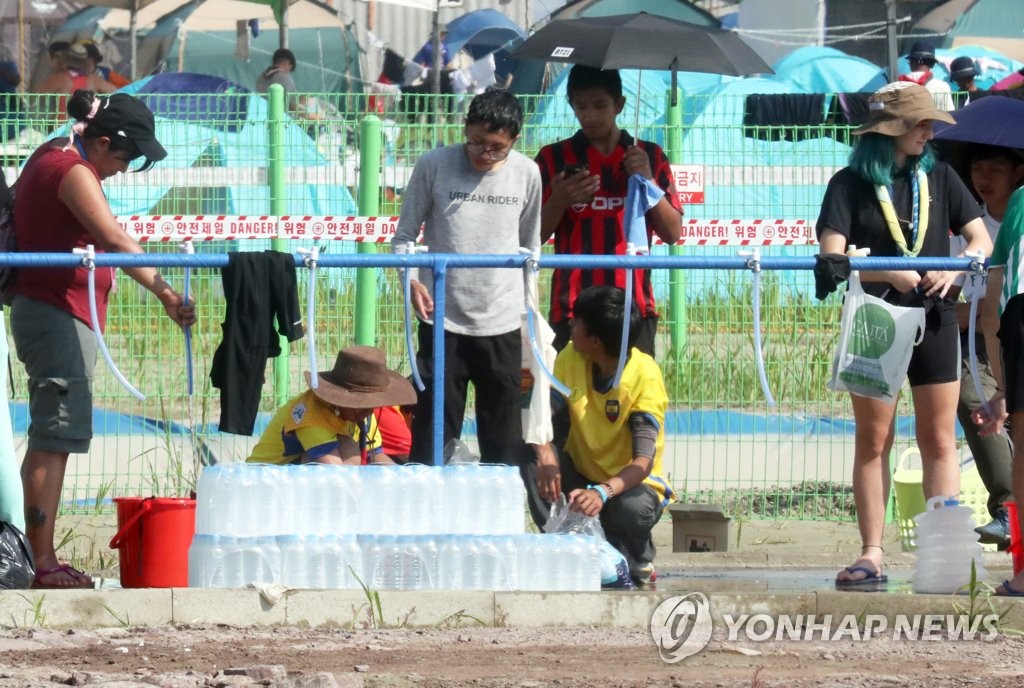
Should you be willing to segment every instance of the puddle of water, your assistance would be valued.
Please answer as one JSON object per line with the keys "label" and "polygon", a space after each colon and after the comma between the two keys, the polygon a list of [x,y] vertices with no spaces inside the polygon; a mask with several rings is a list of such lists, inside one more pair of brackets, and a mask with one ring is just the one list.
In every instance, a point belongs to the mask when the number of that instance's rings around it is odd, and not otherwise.
{"label": "puddle of water", "polygon": [[[774,568],[770,569],[745,568],[727,569],[704,569],[681,572],[674,571],[658,572],[656,587],[657,592],[690,592],[743,593],[747,592],[772,593],[802,593],[835,590],[835,570],[822,568],[802,569]],[[902,570],[886,570],[888,578],[884,593],[911,594],[913,568]],[[856,588],[843,590],[854,592]]]}

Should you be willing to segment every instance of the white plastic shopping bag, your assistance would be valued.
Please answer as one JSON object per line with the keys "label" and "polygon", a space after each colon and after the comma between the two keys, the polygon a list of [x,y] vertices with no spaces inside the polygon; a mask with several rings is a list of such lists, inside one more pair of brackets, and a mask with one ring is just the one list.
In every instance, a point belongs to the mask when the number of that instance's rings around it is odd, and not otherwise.
{"label": "white plastic shopping bag", "polygon": [[923,338],[925,322],[925,308],[895,306],[864,292],[857,272],[852,272],[849,281],[849,288],[844,297],[841,327],[829,388],[834,391],[847,391],[861,396],[894,402],[905,379],[913,349]]}
{"label": "white plastic shopping bag", "polygon": [[538,277],[536,271],[530,271],[526,279],[526,309],[524,313],[521,328],[522,352],[521,381],[523,439],[526,443],[540,445],[550,443],[553,439],[550,396],[551,382],[543,371],[533,352],[530,340],[528,318],[532,318],[533,330],[547,370],[553,370],[556,353],[553,346],[554,332],[544,318],[540,316],[538,305]]}

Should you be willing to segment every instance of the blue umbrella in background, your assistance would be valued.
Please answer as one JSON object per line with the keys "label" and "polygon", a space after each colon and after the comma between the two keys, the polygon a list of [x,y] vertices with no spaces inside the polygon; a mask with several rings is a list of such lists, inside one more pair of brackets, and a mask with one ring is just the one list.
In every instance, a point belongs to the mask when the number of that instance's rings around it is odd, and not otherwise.
{"label": "blue umbrella in background", "polygon": [[992,95],[983,97],[952,113],[956,121],[955,125],[936,122],[934,143],[941,158],[947,161],[957,172],[969,187],[973,189],[970,176],[970,161],[972,147],[981,144],[1024,150],[1024,129],[1019,125],[1024,119],[1024,101],[1004,96]]}
{"label": "blue umbrella in background", "polygon": [[445,44],[448,55],[453,57],[462,50],[469,54],[475,61],[494,53],[495,74],[500,84],[517,69],[518,61],[510,57],[512,47],[523,41],[528,36],[524,29],[500,12],[493,9],[481,9],[464,14],[448,23]]}
{"label": "blue umbrella in background", "polygon": [[935,139],[939,141],[992,145],[1020,149],[1024,149],[1024,127],[1020,126],[1024,118],[1024,101],[1014,98],[992,95],[975,100],[968,105],[952,113],[956,121],[955,125],[936,122],[935,127],[936,132]]}
{"label": "blue umbrella in background", "polygon": [[477,59],[495,51],[509,48],[513,44],[526,38],[526,31],[499,11],[492,9],[482,9],[464,14],[448,23],[445,44],[448,54],[453,56],[464,48],[472,56]]}

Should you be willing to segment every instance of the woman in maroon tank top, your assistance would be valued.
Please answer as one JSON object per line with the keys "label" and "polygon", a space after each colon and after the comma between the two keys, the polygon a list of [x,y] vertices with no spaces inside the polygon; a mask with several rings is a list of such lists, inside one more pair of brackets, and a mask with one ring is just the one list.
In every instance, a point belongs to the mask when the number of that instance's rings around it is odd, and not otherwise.
{"label": "woman in maroon tank top", "polygon": [[[54,544],[55,522],[69,453],[87,453],[91,436],[92,398],[92,369],[96,360],[87,293],[88,271],[84,268],[21,268],[12,287],[11,330],[17,352],[29,376],[30,416],[27,451],[22,466],[26,528],[37,566],[34,588],[92,587],[92,578],[57,559]],[[141,246],[120,227],[108,204],[99,182],[127,169],[132,161],[144,157],[143,170],[167,156],[154,134],[154,116],[140,100],[120,93],[101,100],[91,91],[76,91],[68,104],[68,114],[76,120],[70,140],[49,141],[32,155],[18,179],[15,207],[15,231],[20,252],[64,252],[91,244],[104,252],[143,253]],[[153,267],[124,268],[124,272],[160,299],[169,317],[184,328],[196,322],[194,307],[175,291]],[[103,329],[113,270],[100,268],[96,274],[98,325]]]}

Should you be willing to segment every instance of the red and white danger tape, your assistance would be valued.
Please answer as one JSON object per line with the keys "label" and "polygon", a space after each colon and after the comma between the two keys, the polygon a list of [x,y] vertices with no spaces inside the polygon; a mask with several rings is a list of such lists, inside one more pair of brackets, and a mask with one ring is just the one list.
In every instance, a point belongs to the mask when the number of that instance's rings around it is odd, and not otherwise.
{"label": "red and white danger tape", "polygon": [[[205,241],[248,239],[274,239],[341,240],[378,243],[389,242],[395,233],[398,221],[397,216],[202,216],[129,216],[117,218],[123,228],[139,242],[166,242],[186,240]],[[687,218],[682,222],[680,245],[722,246],[727,245],[798,245],[815,243],[812,227],[806,220],[708,220]]]}

